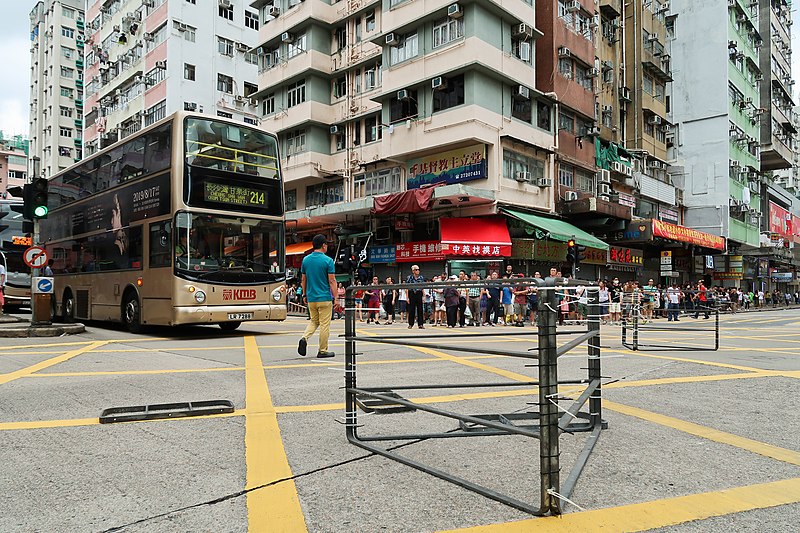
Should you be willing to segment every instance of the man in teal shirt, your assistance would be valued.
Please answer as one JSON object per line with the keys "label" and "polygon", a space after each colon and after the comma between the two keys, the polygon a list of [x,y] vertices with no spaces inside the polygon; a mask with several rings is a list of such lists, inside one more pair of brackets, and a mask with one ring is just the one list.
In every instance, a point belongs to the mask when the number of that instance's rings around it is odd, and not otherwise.
{"label": "man in teal shirt", "polygon": [[302,356],[306,356],[308,339],[320,328],[319,351],[316,357],[321,358],[335,357],[335,353],[328,350],[333,298],[337,293],[337,283],[335,277],[335,268],[333,260],[326,255],[327,247],[327,239],[323,234],[318,234],[312,239],[313,252],[304,258],[301,265],[303,301],[307,304],[311,320],[298,344],[298,353]]}

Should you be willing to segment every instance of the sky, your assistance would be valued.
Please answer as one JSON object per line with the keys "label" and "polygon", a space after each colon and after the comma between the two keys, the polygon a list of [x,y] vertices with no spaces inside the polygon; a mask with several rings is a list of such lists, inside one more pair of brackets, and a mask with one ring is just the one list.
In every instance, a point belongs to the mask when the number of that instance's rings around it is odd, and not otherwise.
{"label": "sky", "polygon": [[[3,4],[2,15],[0,19],[0,48],[3,52],[3,77],[7,80],[0,85],[0,130],[7,136],[19,134],[27,135],[30,92],[30,51],[30,25],[29,14],[36,2],[35,0],[0,0]],[[793,52],[793,75],[795,79],[800,80],[800,8],[797,1],[793,10],[793,19],[796,23],[792,26]],[[800,105],[800,81],[795,86],[795,103]]]}

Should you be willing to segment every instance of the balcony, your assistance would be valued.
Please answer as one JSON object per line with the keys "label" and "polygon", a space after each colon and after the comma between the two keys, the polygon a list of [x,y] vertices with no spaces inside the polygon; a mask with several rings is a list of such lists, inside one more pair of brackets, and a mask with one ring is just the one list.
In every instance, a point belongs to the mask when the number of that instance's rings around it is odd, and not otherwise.
{"label": "balcony", "polygon": [[315,71],[326,75],[330,73],[332,64],[330,56],[315,50],[310,50],[298,54],[289,58],[280,57],[274,65],[267,69],[259,73],[259,84],[260,90],[253,96],[258,97],[273,91],[274,87],[284,84],[286,80],[290,80],[295,79],[306,73]]}
{"label": "balcony", "polygon": [[77,39],[76,42],[76,47],[79,49],[83,49],[84,47],[84,41]]}
{"label": "balcony", "polygon": [[311,1],[301,3],[286,10],[281,9],[279,16],[263,24],[259,36],[262,45],[276,40],[285,32],[289,32],[305,22],[311,20],[320,23],[331,25],[342,19],[337,11],[342,8],[342,3],[329,4],[325,2]]}
{"label": "balcony", "polygon": [[80,89],[81,87],[82,89],[84,85],[82,79],[76,79],[75,82],[75,86]]}
{"label": "balcony", "polygon": [[85,21],[82,19],[77,19],[76,21],[76,25],[77,29],[82,30],[85,28]]}
{"label": "balcony", "polygon": [[75,119],[74,121],[74,125],[79,128],[82,128],[83,124],[83,120],[81,119]]}
{"label": "balcony", "polygon": [[[566,215],[583,215],[594,214],[591,218],[597,218],[597,215],[626,220],[632,220],[632,211],[631,207],[621,205],[613,202],[590,196],[591,197],[582,198],[568,202],[562,202],[560,212]],[[583,219],[588,217],[579,217]]]}
{"label": "balcony", "polygon": [[621,16],[623,12],[621,3],[622,4],[621,0],[600,0],[600,10],[603,15],[610,19],[616,18]]}
{"label": "balcony", "polygon": [[793,159],[793,155],[791,150],[787,144],[773,132],[770,145],[762,146],[760,155],[761,161],[761,171],[785,169],[791,168]]}
{"label": "balcony", "polygon": [[74,139],[74,145],[80,147],[82,143],[82,139],[79,137],[78,137]]}
{"label": "balcony", "polygon": [[79,99],[74,100],[76,108],[83,108],[83,100]]}
{"label": "balcony", "polygon": [[83,59],[76,59],[75,64],[76,68],[82,68],[84,67],[84,63]]}

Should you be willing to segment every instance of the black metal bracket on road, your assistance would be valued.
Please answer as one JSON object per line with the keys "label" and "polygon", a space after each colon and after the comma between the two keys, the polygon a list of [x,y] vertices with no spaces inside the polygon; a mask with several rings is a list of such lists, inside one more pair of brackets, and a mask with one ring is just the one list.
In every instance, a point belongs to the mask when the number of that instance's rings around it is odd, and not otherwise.
{"label": "black metal bracket on road", "polygon": [[207,400],[205,401],[171,403],[108,408],[102,411],[98,421],[102,424],[135,421],[201,416],[230,413],[234,412],[234,404],[228,400]]}
{"label": "black metal bracket on road", "polygon": [[[679,315],[684,319],[691,315],[703,314],[706,316],[714,314],[713,327],[657,326],[651,324],[643,324],[638,313],[634,313],[630,316],[623,319],[621,333],[621,344],[633,351],[637,351],[642,348],[652,351],[718,351],[720,344],[720,310],[712,308],[700,308],[694,312],[690,311]],[[650,331],[674,332],[713,333],[714,337],[714,345],[690,345],[673,342],[669,344],[642,344],[641,339],[642,335]],[[631,334],[629,339],[628,333],[629,329]]]}
{"label": "black metal bracket on road", "polygon": [[[524,512],[539,516],[562,514],[561,499],[569,497],[598,439],[600,431],[608,426],[602,417],[600,350],[600,309],[597,287],[590,282],[552,278],[514,278],[513,280],[459,281],[413,284],[395,284],[360,286],[360,290],[428,289],[482,287],[489,283],[536,286],[539,292],[539,320],[536,332],[427,334],[398,336],[359,336],[356,329],[354,287],[349,287],[345,294],[345,424],[348,441],[359,447],[427,473]],[[379,446],[378,442],[485,436],[516,435],[539,440],[539,472],[540,500],[537,506]],[[537,362],[523,366],[538,368],[538,379],[524,382],[519,381],[474,383],[384,384],[358,387],[357,370],[357,342],[428,348],[458,353],[472,353],[519,357]],[[419,390],[509,388],[532,387],[539,400],[527,404],[536,407],[535,411],[504,414],[469,415],[446,410],[402,397],[397,391]],[[453,430],[400,434],[387,433],[361,434],[366,426],[358,420],[358,408],[369,413],[388,416],[402,416],[415,410],[455,420],[458,424]],[[556,331],[559,297],[567,287],[586,286],[589,299],[589,319],[585,330]],[[538,342],[535,347],[523,352],[484,348],[473,343],[464,346],[441,340],[468,337],[517,337],[536,334]],[[565,484],[561,486],[559,436],[564,433],[574,434],[580,432],[592,432]],[[585,342],[587,346],[588,364],[586,378],[558,381],[558,357]],[[586,385],[582,393],[565,409],[558,403],[569,399],[559,395],[558,385]],[[558,335],[578,335],[560,348],[557,344]],[[580,411],[588,404],[588,412]],[[427,338],[436,342],[423,342]]]}

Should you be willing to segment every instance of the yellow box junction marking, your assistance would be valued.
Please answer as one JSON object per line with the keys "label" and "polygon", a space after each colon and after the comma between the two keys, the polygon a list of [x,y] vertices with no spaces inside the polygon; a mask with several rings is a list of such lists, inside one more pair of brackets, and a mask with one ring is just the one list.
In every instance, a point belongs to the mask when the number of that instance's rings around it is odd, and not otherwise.
{"label": "yellow box junction marking", "polygon": [[800,502],[800,477],[786,480],[652,501],[641,503],[556,516],[466,528],[454,531],[477,533],[516,533],[540,531],[550,533],[618,533],[643,531],[731,514]]}
{"label": "yellow box junction marking", "polygon": [[20,378],[25,377],[39,371],[66,361],[81,354],[89,352],[99,347],[106,345],[109,341],[96,341],[88,345],[68,352],[62,355],[48,359],[16,371],[0,375],[0,385],[2,385]]}
{"label": "yellow box junction marking", "polygon": [[[245,354],[246,410],[245,421],[245,444],[247,473],[246,488],[250,489],[283,479],[290,478],[292,474],[281,437],[276,413],[271,398],[259,349],[253,336],[244,338]],[[248,526],[251,532],[308,531],[294,481],[291,479],[247,493]]]}

